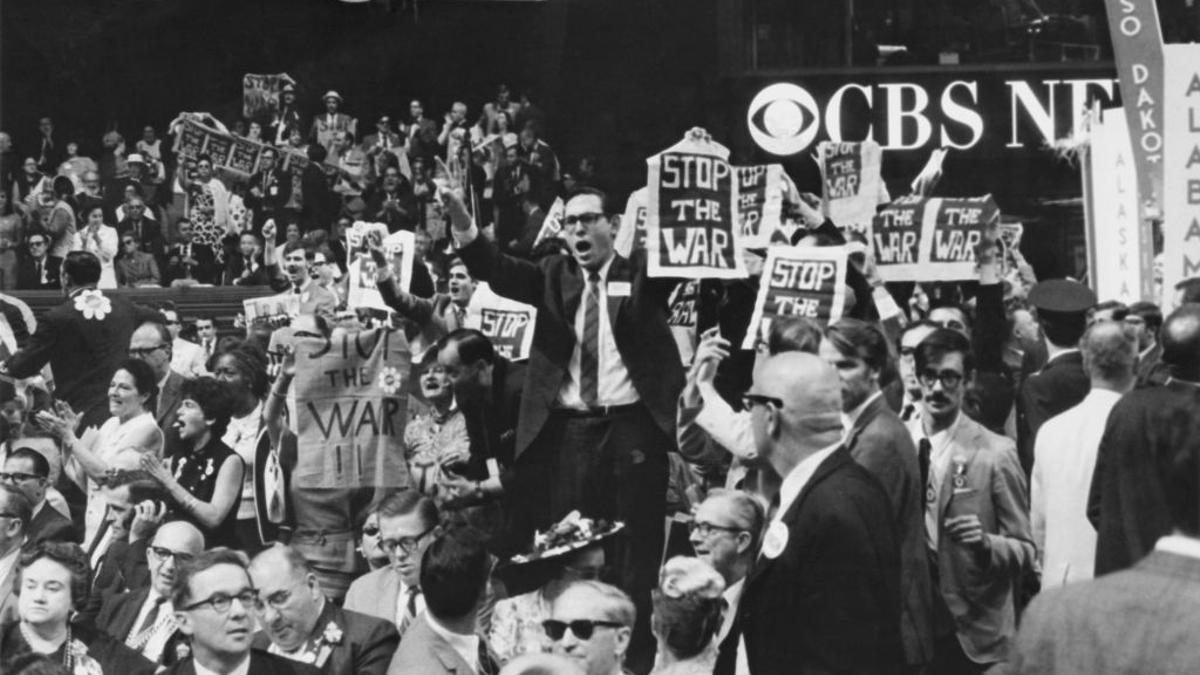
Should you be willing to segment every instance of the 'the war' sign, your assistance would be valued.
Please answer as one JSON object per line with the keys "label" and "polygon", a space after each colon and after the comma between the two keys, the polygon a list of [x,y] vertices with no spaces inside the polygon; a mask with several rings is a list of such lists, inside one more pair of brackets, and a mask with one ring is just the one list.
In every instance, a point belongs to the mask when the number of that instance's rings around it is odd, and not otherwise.
{"label": "'the war' sign", "polygon": [[334,489],[366,487],[402,487],[408,485],[407,467],[401,451],[411,376],[411,352],[402,330],[375,329],[352,334],[341,334],[331,339],[303,338],[296,343],[296,377],[295,384],[298,448],[297,462],[292,479],[299,487]]}
{"label": "'the war' sign", "polygon": [[742,278],[747,276],[741,256],[735,210],[738,191],[733,169],[728,162],[729,150],[714,142],[701,130],[693,129],[681,142],[647,160],[648,169],[647,230],[648,274],[653,277]]}
{"label": "'the war' sign", "polygon": [[845,296],[845,283],[847,264],[847,255],[845,247],[807,247],[773,246],[768,251],[752,319],[743,344],[743,349],[753,349],[759,340],[765,339],[775,318],[783,316],[798,316],[810,319],[823,325],[841,318]]}
{"label": "'the war' sign", "polygon": [[825,213],[837,226],[865,233],[869,229],[878,204],[888,201],[887,191],[881,177],[882,151],[878,143],[871,141],[836,143],[827,141],[819,144],[816,157],[822,176],[823,202]]}
{"label": "'the war' sign", "polygon": [[780,227],[783,197],[784,173],[782,165],[776,164],[736,167],[738,186],[737,209],[737,221],[742,245],[747,248],[765,248],[772,244],[772,236]]}
{"label": "'the war' sign", "polygon": [[491,340],[497,353],[509,360],[516,361],[527,359],[530,353],[537,316],[537,309],[530,305],[499,296],[484,282],[477,282],[476,289],[472,296],[467,309],[466,327],[478,329]]}
{"label": "'the war' sign", "polygon": [[976,275],[975,249],[989,230],[995,230],[999,220],[999,210],[990,195],[973,198],[936,198],[904,197],[896,200],[875,217],[871,239],[875,260],[881,278],[886,281],[953,281],[973,279]]}

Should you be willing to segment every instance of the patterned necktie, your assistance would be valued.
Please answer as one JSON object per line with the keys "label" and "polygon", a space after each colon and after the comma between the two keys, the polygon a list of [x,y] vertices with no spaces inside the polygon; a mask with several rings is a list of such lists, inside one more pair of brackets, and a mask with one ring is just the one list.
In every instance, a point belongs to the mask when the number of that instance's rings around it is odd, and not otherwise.
{"label": "patterned necktie", "polygon": [[155,600],[153,605],[140,625],[135,634],[140,634],[153,627],[157,620],[162,606],[166,599],[165,597],[160,597]]}
{"label": "patterned necktie", "polygon": [[415,586],[406,590],[408,597],[402,614],[398,622],[398,632],[402,637],[415,618],[417,613],[417,599],[420,594],[420,588]]}
{"label": "patterned necktie", "polygon": [[496,675],[499,671],[496,663],[489,651],[488,646],[484,639],[480,638],[478,644],[478,675]]}
{"label": "patterned necktie", "polygon": [[587,407],[595,407],[598,403],[599,365],[598,361],[600,313],[599,308],[599,274],[594,271],[589,273],[585,302],[585,311],[580,365],[581,373],[581,397]]}

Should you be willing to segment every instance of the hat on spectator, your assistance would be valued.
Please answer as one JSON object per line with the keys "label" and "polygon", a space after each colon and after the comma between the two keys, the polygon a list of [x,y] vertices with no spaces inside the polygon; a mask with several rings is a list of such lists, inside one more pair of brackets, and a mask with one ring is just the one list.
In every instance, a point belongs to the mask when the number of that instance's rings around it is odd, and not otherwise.
{"label": "hat on spectator", "polygon": [[126,163],[129,164],[136,163],[145,164],[145,161],[142,155],[137,153],[132,153],[126,157]]}
{"label": "hat on spectator", "polygon": [[340,94],[335,90],[328,90],[322,98],[323,101],[327,100],[331,98],[335,99],[340,102],[343,100]]}
{"label": "hat on spectator", "polygon": [[518,594],[541,588],[544,584],[557,576],[562,566],[567,563],[569,554],[588,548],[599,545],[622,530],[625,526],[621,521],[613,522],[582,517],[578,511],[572,511],[566,517],[543,532],[535,533],[532,549],[525,553],[512,556],[509,560],[498,565],[494,573],[510,594]]}
{"label": "hat on spectator", "polygon": [[1078,282],[1066,279],[1054,279],[1038,283],[1031,289],[1028,295],[1028,302],[1039,310],[1067,314],[1083,313],[1096,304],[1097,299],[1094,293],[1086,286]]}
{"label": "hat on spectator", "polygon": [[386,115],[383,115],[379,118],[377,123],[382,124],[386,124],[390,123],[390,116]]}
{"label": "hat on spectator", "polygon": [[296,89],[294,84],[290,82],[286,82],[281,89],[281,93],[289,93],[287,92],[295,93]]}

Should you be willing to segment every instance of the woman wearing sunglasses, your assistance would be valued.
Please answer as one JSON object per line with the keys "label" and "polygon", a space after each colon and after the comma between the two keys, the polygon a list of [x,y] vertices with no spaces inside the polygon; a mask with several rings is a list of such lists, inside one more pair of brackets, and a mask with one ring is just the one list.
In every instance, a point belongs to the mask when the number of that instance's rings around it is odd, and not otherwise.
{"label": "woman wearing sunglasses", "polygon": [[161,286],[161,274],[155,257],[151,254],[140,250],[137,240],[132,232],[127,232],[121,235],[120,248],[114,263],[116,279],[119,287],[156,287]]}

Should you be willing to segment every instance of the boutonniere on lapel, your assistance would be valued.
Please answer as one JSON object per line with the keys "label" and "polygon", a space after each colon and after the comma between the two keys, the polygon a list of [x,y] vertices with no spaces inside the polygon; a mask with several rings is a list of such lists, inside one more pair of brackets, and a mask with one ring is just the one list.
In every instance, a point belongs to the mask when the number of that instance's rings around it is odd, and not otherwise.
{"label": "boutonniere on lapel", "polygon": [[775,559],[783,552],[787,545],[789,536],[787,527],[781,522],[774,522],[769,526],[764,538],[762,550],[763,555],[769,559]]}
{"label": "boutonniere on lapel", "polygon": [[953,467],[952,480],[953,488],[957,491],[966,489],[967,485],[966,479],[967,465],[966,459],[960,456],[955,456],[952,460]]}
{"label": "boutonniere on lapel", "polygon": [[332,619],[326,626],[321,637],[321,643],[315,661],[315,667],[322,668],[328,659],[334,647],[341,644],[343,639],[343,631]]}
{"label": "boutonniere on lapel", "polygon": [[103,295],[99,290],[90,289],[79,292],[74,299],[74,308],[82,314],[86,320],[103,320],[112,310],[111,300]]}

